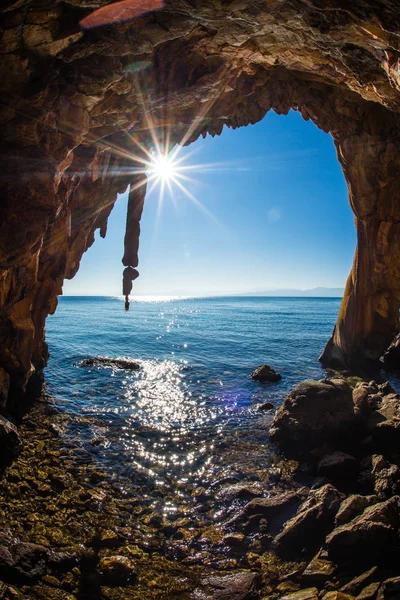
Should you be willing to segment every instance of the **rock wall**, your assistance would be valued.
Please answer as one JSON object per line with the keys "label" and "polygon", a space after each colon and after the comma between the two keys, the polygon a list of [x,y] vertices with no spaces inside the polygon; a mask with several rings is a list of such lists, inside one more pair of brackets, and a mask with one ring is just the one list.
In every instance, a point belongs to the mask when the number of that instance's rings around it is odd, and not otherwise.
{"label": "rock wall", "polygon": [[[55,310],[64,279],[75,276],[82,254],[93,242],[97,228],[104,237],[108,218],[118,193],[137,183],[135,170],[153,145],[154,135],[169,147],[192,142],[200,135],[220,135],[224,125],[235,128],[259,121],[270,110],[285,114],[292,108],[333,136],[349,189],[349,200],[355,214],[358,237],[358,246],[335,332],[322,357],[325,363],[347,365],[376,361],[398,331],[398,310],[400,305],[399,238],[397,231],[400,222],[398,145],[400,138],[400,10],[397,0],[355,0],[350,4],[341,0],[167,0],[163,8],[127,22],[84,31],[78,23],[94,9],[110,3],[105,0],[76,0],[52,1],[6,0],[0,8],[1,167],[0,238],[0,402],[2,409],[17,407],[28,390],[37,391],[48,355],[44,337],[45,316]],[[132,248],[139,242],[133,236]]]}

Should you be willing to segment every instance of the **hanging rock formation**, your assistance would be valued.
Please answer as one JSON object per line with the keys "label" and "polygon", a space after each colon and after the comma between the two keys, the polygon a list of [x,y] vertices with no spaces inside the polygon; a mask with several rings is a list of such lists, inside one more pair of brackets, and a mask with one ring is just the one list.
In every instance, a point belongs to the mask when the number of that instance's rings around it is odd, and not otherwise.
{"label": "hanging rock formation", "polygon": [[[6,0],[0,8],[1,163],[0,246],[0,406],[16,406],[27,391],[37,391],[48,356],[44,335],[45,317],[55,311],[64,279],[75,276],[82,254],[93,242],[97,228],[105,236],[107,220],[118,194],[137,183],[137,166],[154,144],[154,136],[170,145],[191,143],[200,135],[219,135],[225,125],[234,128],[259,121],[271,109],[285,115],[292,107],[333,137],[349,190],[349,200],[355,215],[358,245],[335,331],[322,356],[324,363],[355,366],[377,360],[398,332],[398,311],[400,303],[400,154],[400,8],[397,0],[204,0],[166,0],[165,7],[124,23],[83,30],[78,23],[93,11],[112,2],[79,0],[49,1]],[[134,267],[144,194],[129,204],[128,229],[132,234],[126,245],[124,265]]]}

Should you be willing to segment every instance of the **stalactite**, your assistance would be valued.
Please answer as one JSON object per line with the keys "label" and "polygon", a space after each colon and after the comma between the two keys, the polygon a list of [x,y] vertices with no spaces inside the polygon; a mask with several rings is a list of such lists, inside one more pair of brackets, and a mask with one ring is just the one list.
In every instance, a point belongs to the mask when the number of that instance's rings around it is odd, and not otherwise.
{"label": "stalactite", "polygon": [[122,262],[126,267],[123,272],[123,294],[125,297],[125,310],[129,310],[129,296],[131,292],[133,281],[139,277],[139,273],[136,268],[139,261],[138,254],[140,231],[140,221],[142,214],[147,184],[147,178],[142,173],[132,180],[130,187],[128,202],[126,228],[124,243],[124,254]]}

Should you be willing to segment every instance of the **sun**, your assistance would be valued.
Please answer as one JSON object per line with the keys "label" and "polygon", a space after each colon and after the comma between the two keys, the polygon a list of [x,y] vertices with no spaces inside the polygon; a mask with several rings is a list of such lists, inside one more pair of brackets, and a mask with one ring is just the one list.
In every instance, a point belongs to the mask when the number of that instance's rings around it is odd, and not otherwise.
{"label": "sun", "polygon": [[157,152],[151,156],[148,170],[149,178],[154,179],[158,182],[168,183],[175,180],[178,175],[179,177],[179,164],[173,155],[164,154]]}

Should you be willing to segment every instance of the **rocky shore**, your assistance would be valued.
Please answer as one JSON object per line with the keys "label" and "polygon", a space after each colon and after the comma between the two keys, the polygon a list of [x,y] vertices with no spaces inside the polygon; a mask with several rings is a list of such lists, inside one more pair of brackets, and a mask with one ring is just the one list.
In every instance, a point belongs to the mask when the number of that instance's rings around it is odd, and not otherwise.
{"label": "rocky shore", "polygon": [[400,464],[399,447],[400,399],[388,383],[333,379],[302,382],[290,393],[273,419],[265,413],[266,430],[272,424],[270,435],[278,448],[273,468],[264,474],[231,475],[211,482],[208,488],[195,489],[196,508],[186,514],[167,515],[159,510],[144,486],[134,492],[108,473],[78,445],[66,444],[61,435],[65,418],[43,399],[23,420],[17,429],[2,419],[0,441],[8,451],[8,462],[0,482],[0,598],[60,599],[71,600],[77,598],[231,600],[271,599],[292,600],[393,600],[400,597],[399,541],[400,513]]}

